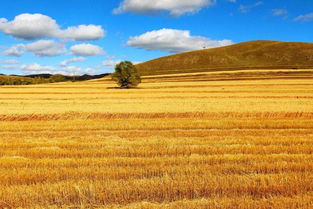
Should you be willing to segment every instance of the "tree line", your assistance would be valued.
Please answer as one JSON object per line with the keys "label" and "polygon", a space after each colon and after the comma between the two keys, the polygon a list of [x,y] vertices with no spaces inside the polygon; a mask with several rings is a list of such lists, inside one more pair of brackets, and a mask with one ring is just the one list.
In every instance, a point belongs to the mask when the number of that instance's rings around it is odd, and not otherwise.
{"label": "tree line", "polygon": [[[51,83],[71,81],[73,82],[78,81],[89,80],[99,78],[101,78],[109,74],[104,74],[92,76],[91,75],[73,76],[66,76],[59,74],[52,75],[48,74],[43,74],[41,75],[19,76],[12,76],[0,75],[0,85],[27,85],[38,84]],[[112,79],[116,82],[119,87],[124,89],[137,87],[141,82],[141,77],[135,66],[132,62],[124,61],[116,65],[114,74],[112,72]]]}
{"label": "tree line", "polygon": [[37,74],[39,75],[19,76],[14,76],[0,75],[0,85],[31,85],[36,84],[53,83],[70,81],[72,82],[88,80],[100,78],[101,78],[110,74],[91,75],[71,76],[67,76],[59,74],[52,75],[50,74]]}

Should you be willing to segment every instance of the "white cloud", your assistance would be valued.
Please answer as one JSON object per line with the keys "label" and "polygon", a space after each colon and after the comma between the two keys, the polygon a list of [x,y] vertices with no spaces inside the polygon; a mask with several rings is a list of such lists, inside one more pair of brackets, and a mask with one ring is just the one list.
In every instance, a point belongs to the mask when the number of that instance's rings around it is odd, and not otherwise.
{"label": "white cloud", "polygon": [[278,16],[287,15],[288,13],[288,11],[284,9],[273,9],[272,11],[274,16]]}
{"label": "white cloud", "polygon": [[31,40],[47,37],[55,37],[59,29],[59,27],[56,22],[56,21],[49,17],[44,15],[38,14],[23,14],[16,16],[14,20],[10,22],[7,20],[3,18],[0,22],[0,29],[3,33],[14,36],[14,37],[22,39]]}
{"label": "white cloud", "polygon": [[41,40],[28,44],[20,44],[14,45],[5,51],[4,50],[4,55],[9,56],[14,56],[19,57],[21,56],[27,51],[34,53],[35,56],[43,57],[46,56],[55,56],[63,54],[67,51],[63,43],[59,43],[52,40]]}
{"label": "white cloud", "polygon": [[59,65],[64,67],[71,63],[78,62],[82,62],[86,60],[86,58],[84,57],[74,57],[74,58],[62,61]]}
{"label": "white cloud", "polygon": [[74,66],[69,66],[58,68],[51,66],[44,66],[37,63],[32,63],[34,64],[23,65],[19,67],[23,72],[25,74],[40,74],[45,73],[54,74],[73,75],[91,74],[95,74],[98,72],[92,68],[82,68]]}
{"label": "white cloud", "polygon": [[122,61],[120,60],[108,60],[104,61],[100,64],[103,66],[107,69],[114,69],[116,65],[120,63]]}
{"label": "white cloud", "polygon": [[64,68],[62,68],[62,69],[64,73],[63,74],[70,75],[74,75],[91,74],[98,74],[99,72],[92,68],[82,68],[74,66],[68,66]]}
{"label": "white cloud", "polygon": [[[116,60],[114,56],[107,56],[107,59],[105,61],[101,62],[102,63],[95,68],[99,69],[103,69],[102,68],[113,70],[111,69],[115,69],[116,65],[123,61],[124,60],[117,59]],[[136,61],[132,61],[133,64],[138,64],[142,62]]]}
{"label": "white cloud", "polygon": [[50,73],[54,71],[56,71],[54,70],[56,69],[51,66],[43,66],[39,64],[35,63],[33,64],[25,65],[21,66],[21,69],[25,72],[29,74],[42,73]]}
{"label": "white cloud", "polygon": [[60,36],[67,39],[73,39],[77,41],[84,41],[97,40],[103,37],[104,37],[105,33],[101,26],[91,25],[81,25],[74,27],[70,27],[63,31],[62,31]]}
{"label": "white cloud", "polygon": [[14,60],[0,60],[0,64],[11,64],[9,65],[14,64],[18,64],[19,62],[20,61],[16,60],[12,59]]}
{"label": "white cloud", "polygon": [[72,55],[83,56],[93,56],[103,54],[104,52],[102,48],[96,45],[88,44],[78,44],[73,46],[72,46],[70,50]]}
{"label": "white cloud", "polygon": [[0,18],[0,24],[6,23],[7,21],[7,19],[5,18]]}
{"label": "white cloud", "polygon": [[240,5],[239,11],[242,13],[246,13],[250,12],[250,10],[260,6],[264,4],[264,3],[263,1],[259,1],[254,4],[252,5]]}
{"label": "white cloud", "polygon": [[48,16],[40,14],[30,14],[27,13],[16,16],[13,21],[9,21],[4,18],[0,18],[0,30],[5,34],[10,35],[14,37],[19,39],[30,40],[34,40],[44,38],[62,38],[71,39],[77,41],[84,41],[97,40],[103,37],[105,33],[101,26],[89,25],[82,25],[70,27],[64,30],[61,30],[60,27],[55,20]]}
{"label": "white cloud", "polygon": [[130,37],[127,43],[127,45],[132,47],[150,50],[157,50],[171,52],[180,52],[196,50],[206,48],[212,48],[224,46],[233,44],[232,40],[212,40],[208,38],[199,36],[191,36],[190,31],[186,30],[162,29],[161,30],[157,30],[145,33],[139,36]]}
{"label": "white cloud", "polygon": [[60,55],[65,53],[66,51],[65,47],[63,43],[59,43],[52,40],[42,40],[29,44],[25,45],[25,49],[28,51],[32,52],[37,56],[41,57],[46,56],[55,56]]}
{"label": "white cloud", "polygon": [[15,45],[4,51],[3,53],[5,56],[9,56],[20,57],[24,54],[25,49],[25,45],[23,44],[18,44],[16,45]]}
{"label": "white cloud", "polygon": [[115,14],[119,14],[125,12],[130,12],[144,14],[156,14],[161,13],[165,11],[167,12],[172,16],[178,16],[182,15],[186,13],[195,13],[205,7],[214,5],[215,4],[215,0],[158,0],[154,1],[150,0],[124,0],[120,5],[120,6],[112,12]]}
{"label": "white cloud", "polygon": [[13,65],[9,64],[11,65],[2,65],[0,68],[7,70],[13,70],[20,69],[20,66],[18,65]]}
{"label": "white cloud", "polygon": [[298,22],[299,21],[308,22],[313,21],[313,13],[308,13],[310,14],[302,15],[301,15],[295,18],[294,21]]}

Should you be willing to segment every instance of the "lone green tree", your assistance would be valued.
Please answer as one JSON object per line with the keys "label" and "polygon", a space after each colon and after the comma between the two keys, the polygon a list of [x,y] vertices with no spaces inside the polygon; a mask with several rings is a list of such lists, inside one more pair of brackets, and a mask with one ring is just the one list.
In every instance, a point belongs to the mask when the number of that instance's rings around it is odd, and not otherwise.
{"label": "lone green tree", "polygon": [[124,61],[116,65],[115,70],[116,71],[112,74],[112,78],[115,82],[116,81],[120,88],[132,88],[137,86],[141,83],[141,79],[140,75],[135,67],[132,62],[126,61]]}

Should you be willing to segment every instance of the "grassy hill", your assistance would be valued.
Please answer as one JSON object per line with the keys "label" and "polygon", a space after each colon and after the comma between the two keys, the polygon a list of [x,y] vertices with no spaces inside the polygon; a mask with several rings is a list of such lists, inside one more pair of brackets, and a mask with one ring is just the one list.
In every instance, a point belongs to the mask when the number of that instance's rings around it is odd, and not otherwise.
{"label": "grassy hill", "polygon": [[188,73],[232,70],[253,69],[288,69],[309,68],[313,68],[313,43],[295,42],[265,41],[251,41],[218,48],[201,50],[182,53],[160,58],[136,65],[142,76],[143,75],[160,75],[165,74]]}

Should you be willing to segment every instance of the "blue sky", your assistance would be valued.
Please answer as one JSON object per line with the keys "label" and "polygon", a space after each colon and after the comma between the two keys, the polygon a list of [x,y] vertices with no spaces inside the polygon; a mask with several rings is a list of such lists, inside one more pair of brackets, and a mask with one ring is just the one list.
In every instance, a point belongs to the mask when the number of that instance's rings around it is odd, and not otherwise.
{"label": "blue sky", "polygon": [[2,2],[0,9],[0,73],[11,74],[52,73],[77,74],[98,74],[106,72],[111,72],[114,65],[121,60],[129,60],[136,63],[175,53],[205,48],[212,48],[252,40],[272,40],[313,42],[313,0],[265,0],[261,1],[249,0],[140,0],[11,0]]}

